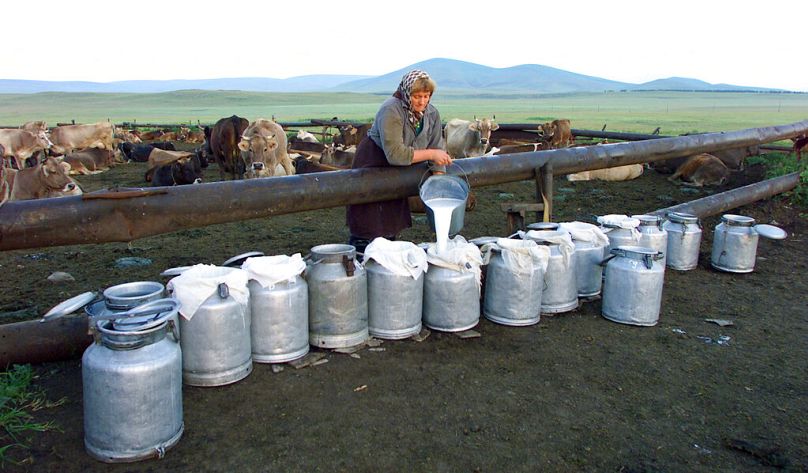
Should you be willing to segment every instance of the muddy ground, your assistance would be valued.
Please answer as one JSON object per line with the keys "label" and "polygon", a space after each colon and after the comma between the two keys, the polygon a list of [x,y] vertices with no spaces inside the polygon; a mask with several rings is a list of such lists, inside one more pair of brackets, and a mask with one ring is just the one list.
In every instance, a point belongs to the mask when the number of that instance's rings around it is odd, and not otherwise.
{"label": "muddy ground", "polygon": [[[558,471],[669,472],[673,471],[736,472],[808,471],[808,336],[806,222],[787,202],[777,198],[734,210],[788,230],[786,241],[760,240],[756,270],[746,275],[719,273],[708,267],[715,218],[705,219],[699,268],[686,272],[667,270],[659,325],[645,328],[617,324],[600,317],[600,301],[587,303],[574,312],[542,319],[537,325],[515,329],[482,320],[476,329],[482,336],[471,340],[435,331],[424,341],[385,341],[378,350],[361,350],[357,358],[325,351],[326,364],[274,373],[269,365],[256,364],[250,377],[224,388],[183,388],[185,434],[164,459],[109,466],[89,458],[83,447],[81,366],[79,359],[38,365],[36,382],[51,400],[67,399],[61,406],[35,412],[36,420],[53,420],[60,430],[26,436],[30,449],[10,449],[4,471],[109,472],[206,471],[354,472],[359,471]],[[135,280],[159,280],[163,268],[198,263],[219,263],[236,254],[257,249],[268,254],[306,253],[313,245],[347,241],[343,209],[339,208],[190,230],[126,243],[0,252],[0,310],[8,321],[35,317],[63,299],[88,290]],[[647,212],[761,179],[763,169],[754,165],[735,175],[727,187],[705,191],[677,187],[651,170],[632,182],[605,183],[556,181],[556,221],[589,221],[601,214]],[[463,236],[505,235],[505,219],[500,203],[533,201],[533,182],[522,182],[477,189],[478,207],[467,214]],[[143,164],[130,164],[80,180],[87,192],[114,184],[142,185]],[[433,238],[422,216],[403,237],[419,243]],[[115,267],[119,257],[149,257],[152,265],[122,269]],[[76,281],[55,285],[45,279],[54,271],[68,271]],[[723,328],[704,321],[708,318],[730,319],[735,325]],[[722,335],[730,337],[726,345],[704,342]],[[219,176],[212,166],[205,176]]]}

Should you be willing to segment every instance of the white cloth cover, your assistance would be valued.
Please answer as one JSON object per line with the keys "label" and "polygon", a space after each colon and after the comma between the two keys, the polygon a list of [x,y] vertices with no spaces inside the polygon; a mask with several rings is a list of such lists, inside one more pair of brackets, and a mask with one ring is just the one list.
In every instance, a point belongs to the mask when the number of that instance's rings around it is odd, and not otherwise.
{"label": "white cloth cover", "polygon": [[364,252],[364,264],[368,261],[373,260],[388,270],[397,275],[404,276],[409,276],[416,279],[427,271],[428,266],[426,252],[413,243],[405,241],[391,241],[379,236],[373,240],[366,248]]}
{"label": "white cloth cover", "polygon": [[466,241],[461,235],[457,235],[453,238],[448,240],[446,250],[437,255],[437,243],[429,243],[427,250],[427,261],[431,264],[453,270],[459,272],[471,272],[475,274],[478,287],[480,290],[481,282],[481,274],[482,256],[479,248],[475,245]]}
{"label": "white cloth cover", "polygon": [[592,243],[597,246],[609,246],[609,239],[599,227],[593,224],[576,221],[571,222],[563,222],[559,224],[561,229],[565,230],[570,234],[573,241],[579,241]]}
{"label": "white cloth cover", "polygon": [[167,286],[173,297],[181,302],[180,314],[187,320],[191,320],[199,308],[209,297],[217,292],[220,283],[224,283],[228,286],[230,294],[238,303],[247,306],[249,298],[247,272],[242,269],[202,264],[196,264],[178,276],[170,280]]}
{"label": "white cloth cover", "polygon": [[538,245],[535,241],[529,240],[520,240],[503,238],[499,238],[496,242],[484,245],[481,250],[483,255],[483,264],[488,264],[492,255],[493,251],[500,251],[502,255],[505,266],[509,270],[517,274],[532,274],[534,267],[539,266],[545,273],[549,263],[550,255],[550,248]]}
{"label": "white cloth cover", "polygon": [[615,227],[631,230],[632,238],[638,242],[641,236],[639,230],[636,229],[640,224],[639,219],[633,218],[626,215],[616,214],[608,214],[610,215],[599,216],[597,219],[598,223],[604,226],[603,230],[605,234],[615,229]]}
{"label": "white cloth cover", "polygon": [[571,258],[575,249],[572,239],[569,233],[563,230],[554,231],[540,230],[531,230],[526,232],[520,231],[518,233],[521,238],[538,242],[547,242],[553,244],[558,245],[564,261],[564,266],[569,267]]}
{"label": "white cloth cover", "polygon": [[242,264],[241,269],[247,272],[247,276],[248,280],[254,280],[260,284],[263,288],[271,290],[275,284],[285,281],[292,281],[306,269],[306,265],[299,252],[291,256],[282,255],[255,257],[249,258]]}

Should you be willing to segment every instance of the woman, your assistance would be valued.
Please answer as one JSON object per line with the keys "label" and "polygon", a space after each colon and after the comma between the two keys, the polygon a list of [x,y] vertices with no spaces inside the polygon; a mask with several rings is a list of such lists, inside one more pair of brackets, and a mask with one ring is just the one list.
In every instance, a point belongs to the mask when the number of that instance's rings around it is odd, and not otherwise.
{"label": "woman", "polygon": [[[436,167],[435,172],[441,172],[453,161],[445,151],[440,118],[438,110],[429,103],[437,85],[425,71],[413,70],[404,75],[395,93],[382,104],[368,133],[359,145],[352,168],[400,166],[429,161]],[[361,253],[375,237],[383,237],[394,241],[400,232],[412,225],[407,197],[388,201],[351,205],[347,209],[347,221],[351,236],[349,242]]]}

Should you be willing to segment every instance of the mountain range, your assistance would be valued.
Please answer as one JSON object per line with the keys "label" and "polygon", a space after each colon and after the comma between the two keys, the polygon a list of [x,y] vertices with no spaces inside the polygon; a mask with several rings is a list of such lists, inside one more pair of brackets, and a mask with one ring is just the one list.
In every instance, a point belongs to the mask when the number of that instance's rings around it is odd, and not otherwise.
{"label": "mountain range", "polygon": [[233,78],[186,80],[132,80],[101,83],[81,81],[45,81],[0,79],[0,93],[25,94],[43,92],[149,93],[153,93],[192,89],[205,90],[236,90],[262,92],[344,92],[389,94],[396,88],[402,75],[412,69],[425,69],[439,85],[439,93],[450,95],[511,95],[589,92],[651,90],[716,91],[748,92],[753,91],[781,92],[783,90],[724,84],[711,84],[697,79],[676,77],[655,80],[641,84],[634,84],[579,74],[543,65],[528,64],[502,68],[496,68],[447,58],[433,58],[378,76],[344,75],[305,75],[286,79],[264,78]]}

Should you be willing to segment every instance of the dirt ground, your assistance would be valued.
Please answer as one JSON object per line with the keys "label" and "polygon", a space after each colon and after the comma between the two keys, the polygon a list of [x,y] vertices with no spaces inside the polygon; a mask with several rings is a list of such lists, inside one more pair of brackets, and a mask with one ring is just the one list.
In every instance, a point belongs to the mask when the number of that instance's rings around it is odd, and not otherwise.
{"label": "dirt ground", "polygon": [[[83,444],[81,367],[79,359],[36,365],[37,383],[51,400],[66,398],[64,405],[35,412],[37,421],[53,420],[60,430],[28,435],[29,450],[13,449],[6,455],[22,463],[2,465],[4,471],[68,472],[251,471],[312,472],[400,471],[457,472],[461,471],[734,472],[808,471],[808,337],[806,219],[777,197],[733,211],[784,228],[790,235],[785,241],[760,240],[755,272],[743,275],[715,272],[708,263],[716,217],[705,219],[699,268],[684,273],[667,269],[659,325],[643,328],[613,323],[600,316],[600,301],[589,302],[573,312],[546,318],[532,327],[505,327],[482,319],[476,329],[482,337],[469,339],[433,331],[425,341],[385,341],[378,349],[358,351],[359,358],[324,351],[326,364],[274,373],[269,365],[257,364],[250,377],[221,388],[183,387],[185,433],[163,459],[108,466],[86,455]],[[161,280],[159,273],[169,267],[199,263],[219,263],[236,254],[256,250],[271,254],[307,253],[313,245],[347,241],[343,209],[339,208],[183,231],[124,244],[85,245],[0,253],[0,310],[6,322],[35,317],[57,303],[78,293],[135,280]],[[556,181],[556,221],[592,221],[597,214],[649,212],[761,179],[763,169],[754,165],[735,175],[727,187],[705,191],[677,187],[651,170],[635,181],[613,183]],[[475,189],[479,206],[466,214],[464,237],[505,235],[505,218],[500,203],[533,201],[532,181]],[[87,192],[114,184],[141,185],[144,164],[130,164],[79,180]],[[417,243],[434,239],[422,215],[404,237]],[[151,265],[119,269],[115,260],[131,256],[150,258]],[[45,279],[54,271],[70,272],[76,282],[53,284]],[[727,328],[704,321],[709,318],[733,320]],[[723,335],[730,338],[725,345],[705,342]],[[205,176],[219,176],[212,166]]]}

